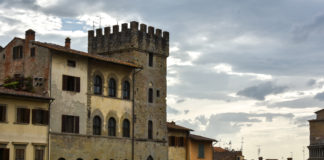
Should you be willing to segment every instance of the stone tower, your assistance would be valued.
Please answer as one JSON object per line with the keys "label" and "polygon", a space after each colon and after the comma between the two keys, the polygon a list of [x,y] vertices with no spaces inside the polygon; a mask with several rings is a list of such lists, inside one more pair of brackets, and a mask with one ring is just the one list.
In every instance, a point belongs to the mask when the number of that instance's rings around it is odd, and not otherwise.
{"label": "stone tower", "polygon": [[[92,29],[88,33],[88,52],[91,54],[97,54],[125,61],[134,62],[142,66],[141,70],[134,71],[134,77],[135,81],[133,85],[134,87],[133,95],[134,109],[134,159],[142,160],[149,159],[150,155],[154,159],[166,160],[168,156],[166,114],[166,104],[167,86],[166,82],[167,66],[167,58],[169,54],[169,32],[163,32],[163,35],[161,29],[155,29],[149,25],[148,29],[147,26],[134,21],[130,23],[130,28],[127,23],[121,24],[121,32],[120,30],[120,26],[114,25],[111,32],[111,28],[109,27],[104,28],[104,34],[102,33],[102,29],[96,29],[96,34]],[[153,136],[149,135],[149,123],[153,123]]]}

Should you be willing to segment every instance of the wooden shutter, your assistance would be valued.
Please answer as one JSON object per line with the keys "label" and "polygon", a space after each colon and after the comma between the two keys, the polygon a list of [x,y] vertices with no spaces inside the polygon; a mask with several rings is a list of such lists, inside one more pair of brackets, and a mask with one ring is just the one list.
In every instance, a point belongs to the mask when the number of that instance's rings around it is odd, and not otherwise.
{"label": "wooden shutter", "polygon": [[75,77],[76,84],[75,82],[76,86],[75,90],[76,89],[75,91],[78,92],[80,92],[80,77]]}
{"label": "wooden shutter", "polygon": [[79,117],[77,116],[74,117],[75,124],[74,128],[75,126],[75,132],[73,133],[79,133]]}
{"label": "wooden shutter", "polygon": [[36,121],[36,118],[37,110],[33,109],[32,112],[32,124],[38,123]]}
{"label": "wooden shutter", "polygon": [[6,121],[6,106],[0,106],[0,111],[1,113],[0,117],[1,115],[0,120],[1,121],[3,122]]}
{"label": "wooden shutter", "polygon": [[49,111],[45,111],[44,109],[43,114],[44,112],[43,117],[43,124],[44,124],[48,125],[49,121]]}
{"label": "wooden shutter", "polygon": [[180,141],[179,137],[175,137],[175,146],[178,146],[179,144],[179,139]]}
{"label": "wooden shutter", "polygon": [[25,123],[29,123],[30,121],[30,109],[24,109],[24,113],[25,111],[24,116],[24,121]]}
{"label": "wooden shutter", "polygon": [[62,90],[67,90],[68,82],[68,76],[64,75],[63,74],[62,86]]}
{"label": "wooden shutter", "polygon": [[9,149],[5,148],[3,150],[3,157],[0,157],[1,158],[3,158],[3,160],[9,160]]}
{"label": "wooden shutter", "polygon": [[66,132],[66,122],[67,118],[66,120],[67,117],[64,115],[62,115],[62,132]]}

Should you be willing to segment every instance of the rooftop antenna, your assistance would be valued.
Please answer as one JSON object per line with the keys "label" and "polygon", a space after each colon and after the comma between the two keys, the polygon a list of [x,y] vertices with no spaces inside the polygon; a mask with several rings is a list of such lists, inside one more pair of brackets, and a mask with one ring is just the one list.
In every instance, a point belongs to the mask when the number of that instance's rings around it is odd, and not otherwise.
{"label": "rooftop antenna", "polygon": [[94,20],[93,23],[93,30],[95,30]]}
{"label": "rooftop antenna", "polygon": [[241,140],[241,150],[240,148],[241,152],[243,152],[243,147],[244,141],[244,137],[242,137]]}
{"label": "rooftop antenna", "polygon": [[258,157],[260,157],[261,149],[259,144],[258,147]]}
{"label": "rooftop antenna", "polygon": [[232,144],[230,140],[229,145],[231,151],[232,149]]}

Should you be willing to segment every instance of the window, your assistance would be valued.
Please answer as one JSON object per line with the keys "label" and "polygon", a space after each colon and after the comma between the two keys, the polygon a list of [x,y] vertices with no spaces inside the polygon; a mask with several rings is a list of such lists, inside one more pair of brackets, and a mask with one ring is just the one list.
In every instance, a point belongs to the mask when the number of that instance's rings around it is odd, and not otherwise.
{"label": "window", "polygon": [[204,144],[199,144],[198,147],[198,158],[204,158]]}
{"label": "window", "polygon": [[76,62],[72,60],[67,60],[67,65],[71,67],[76,67]]}
{"label": "window", "polygon": [[23,58],[23,47],[21,46],[15,46],[17,47],[13,47],[13,57],[14,61],[15,59],[19,59]]}
{"label": "window", "polygon": [[148,139],[153,139],[153,124],[151,120],[149,120],[148,123]]}
{"label": "window", "polygon": [[108,135],[111,136],[116,136],[116,120],[114,118],[110,118],[108,121]]}
{"label": "window", "polygon": [[4,105],[0,105],[0,122],[6,122],[6,106]]}
{"label": "window", "polygon": [[32,123],[35,124],[42,124],[47,125],[48,123],[48,117],[49,119],[48,111],[46,110],[37,109],[33,109],[32,112]]}
{"label": "window", "polygon": [[84,160],[82,158],[78,158],[77,160]]}
{"label": "window", "polygon": [[100,76],[96,75],[94,79],[94,94],[98,94],[98,95],[102,94],[102,80]]}
{"label": "window", "polygon": [[150,156],[146,159],[149,160],[153,160],[152,156]]}
{"label": "window", "polygon": [[9,154],[10,150],[7,148],[0,148],[0,159],[3,160],[9,160]]}
{"label": "window", "polygon": [[15,122],[20,123],[29,123],[30,121],[30,109],[24,108],[17,108],[17,121]]}
{"label": "window", "polygon": [[57,160],[65,160],[65,158],[60,158]]}
{"label": "window", "polygon": [[80,77],[75,77],[71,76],[63,75],[63,81],[62,86],[63,90],[68,91],[80,92]]}
{"label": "window", "polygon": [[176,145],[175,142],[176,137],[174,136],[170,136],[169,139],[169,146],[175,146]]}
{"label": "window", "polygon": [[35,151],[35,160],[44,160],[44,149],[42,148],[36,148]]}
{"label": "window", "polygon": [[153,103],[153,89],[151,88],[149,88],[148,98],[148,102],[151,103]]}
{"label": "window", "polygon": [[71,133],[79,133],[79,116],[72,116],[66,115],[62,115],[62,132]]}
{"label": "window", "polygon": [[128,119],[125,119],[123,122],[123,137],[130,137],[130,123]]}
{"label": "window", "polygon": [[185,146],[184,137],[178,137],[178,146],[181,147]]}
{"label": "window", "polygon": [[35,57],[35,48],[31,48],[30,51],[30,55],[31,57]]}
{"label": "window", "polygon": [[5,58],[5,54],[4,53],[2,57],[3,57],[4,60]]}
{"label": "window", "polygon": [[152,67],[153,65],[153,53],[149,53],[149,66]]}
{"label": "window", "polygon": [[99,116],[95,116],[93,120],[93,135],[101,135],[101,120]]}
{"label": "window", "polygon": [[15,149],[15,160],[25,160],[25,149],[20,148],[16,148],[18,149]]}
{"label": "window", "polygon": [[123,99],[130,99],[130,85],[128,81],[124,81],[123,86]]}
{"label": "window", "polygon": [[156,92],[156,96],[159,97],[160,97],[160,90],[157,90]]}
{"label": "window", "polygon": [[110,77],[109,84],[109,96],[112,97],[116,97],[116,83],[115,79],[111,78]]}

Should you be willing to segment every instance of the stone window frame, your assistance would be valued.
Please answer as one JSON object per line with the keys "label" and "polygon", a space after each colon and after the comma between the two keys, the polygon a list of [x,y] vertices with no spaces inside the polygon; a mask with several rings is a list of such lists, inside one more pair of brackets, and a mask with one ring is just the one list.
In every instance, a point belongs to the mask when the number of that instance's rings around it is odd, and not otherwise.
{"label": "stone window frame", "polygon": [[[104,91],[105,86],[105,82],[106,82],[105,78],[101,71],[97,70],[96,70],[91,74],[90,85],[91,93],[95,95],[102,96],[106,95],[105,94],[105,89]],[[102,83],[101,86],[101,94],[95,94],[94,89],[94,81],[96,76],[100,76],[101,78]]]}
{"label": "stone window frame", "polygon": [[24,151],[24,160],[26,160],[26,156],[27,158],[26,153],[26,149],[28,145],[28,143],[22,142],[12,142],[12,143],[14,147],[14,160],[16,160],[16,153],[17,149],[23,149]]}
{"label": "stone window frame", "polygon": [[[133,128],[132,123],[132,119],[130,114],[128,113],[124,113],[121,118],[120,124],[122,132],[122,137],[124,138],[128,138],[132,137],[132,128],[133,130],[132,126]],[[124,127],[123,129],[123,123],[126,118],[128,120],[130,124],[129,131],[129,137],[124,137],[123,132]]]}
{"label": "stone window frame", "polygon": [[119,123],[120,121],[118,120],[120,120],[118,116],[117,117],[117,112],[115,111],[110,111],[106,116],[105,122],[106,122],[105,128],[107,129],[107,134],[109,137],[109,121],[110,118],[114,118],[116,122],[115,134],[117,135],[114,136],[110,136],[111,137],[120,137],[119,130],[120,123]]}
{"label": "stone window frame", "polygon": [[153,140],[154,138],[154,129],[153,120],[149,119],[147,123],[147,136],[149,140]]}
{"label": "stone window frame", "polygon": [[[122,98],[122,96],[120,97],[119,93],[122,93],[122,87],[120,87],[120,84],[123,84],[119,82],[119,78],[117,77],[115,73],[112,73],[108,75],[107,80],[107,86],[108,96],[112,98]],[[110,96],[109,90],[110,90],[109,82],[112,77],[115,81],[115,86],[116,84],[115,93],[116,91],[115,96],[116,97]]]}
{"label": "stone window frame", "polygon": [[92,113],[90,119],[91,117],[91,134],[94,135],[93,132],[93,123],[94,117],[98,116],[101,120],[101,134],[99,135],[95,135],[97,136],[104,135],[104,130],[105,126],[104,128],[105,119],[102,113],[99,109],[95,109]]}
{"label": "stone window frame", "polygon": [[47,159],[46,158],[46,148],[47,144],[33,143],[31,144],[34,146],[34,150],[33,155],[34,160],[36,160],[36,150],[43,150],[43,160]]}
{"label": "stone window frame", "polygon": [[[122,93],[121,91],[122,95],[121,93],[121,98],[125,100],[131,100],[133,99],[133,95],[132,94],[133,88],[132,79],[127,76],[123,78],[121,82],[121,89]],[[129,98],[127,99],[124,98],[124,82],[127,81],[128,81],[129,85]]]}

